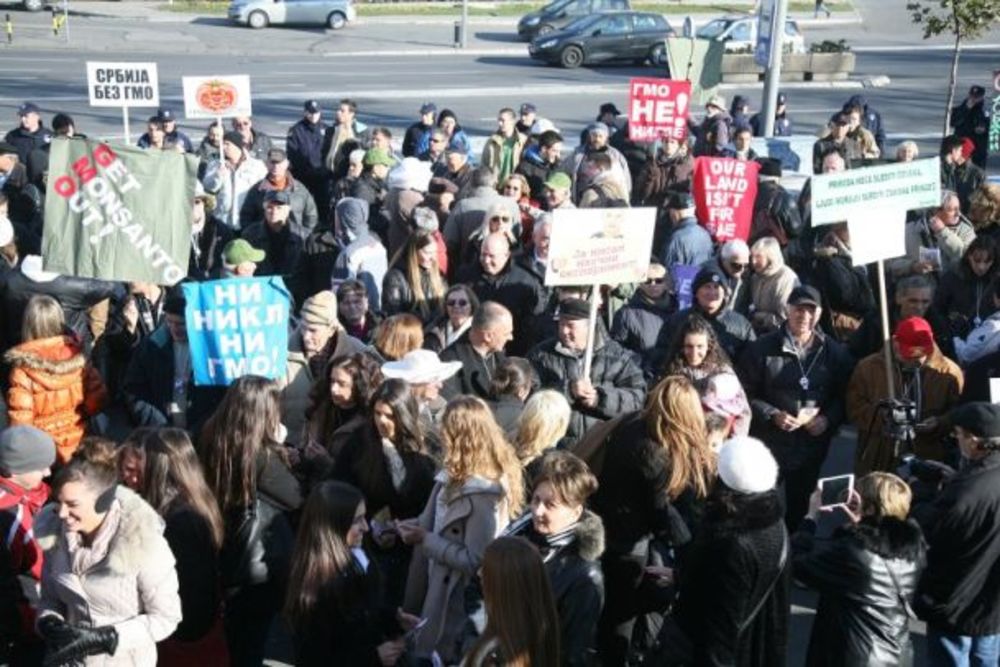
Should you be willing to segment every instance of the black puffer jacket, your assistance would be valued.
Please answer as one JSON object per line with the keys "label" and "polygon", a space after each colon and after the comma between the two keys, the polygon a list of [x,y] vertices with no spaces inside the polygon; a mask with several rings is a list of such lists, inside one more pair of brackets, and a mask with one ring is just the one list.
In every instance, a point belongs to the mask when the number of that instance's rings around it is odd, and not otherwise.
{"label": "black puffer jacket", "polygon": [[750,236],[747,242],[750,246],[762,237],[771,236],[777,239],[783,248],[801,235],[804,227],[802,218],[792,195],[776,181],[764,180],[759,184],[757,196],[755,200]]}
{"label": "black puffer jacket", "polygon": [[793,572],[796,579],[821,593],[809,645],[807,664],[818,667],[905,667],[914,664],[909,632],[909,620],[902,599],[910,601],[925,563],[925,546],[920,528],[915,522],[885,518],[878,520],[870,519],[839,529],[827,544],[821,545],[814,538],[816,523],[805,520],[793,539]]}
{"label": "black puffer jacket", "polygon": [[657,342],[661,332],[676,309],[676,304],[671,296],[656,302],[652,301],[638,290],[630,300],[627,305],[616,312],[610,335],[617,342],[640,356],[643,370],[648,378],[654,377],[660,369],[658,363],[662,361],[657,346]]}
{"label": "black puffer jacket", "polygon": [[532,327],[536,317],[542,313],[546,305],[545,291],[540,282],[521,267],[509,261],[506,267],[496,275],[488,275],[483,271],[479,262],[467,265],[459,270],[455,282],[469,285],[482,303],[486,301],[494,301],[506,307],[512,314],[514,339],[507,345],[507,351],[512,355],[522,355],[534,343]]}
{"label": "black puffer jacket", "polygon": [[[443,295],[439,298],[430,297],[426,300],[430,310],[426,316],[421,313],[415,302],[414,290],[404,271],[398,268],[388,270],[383,280],[382,293],[382,312],[387,316],[403,313],[410,313],[421,319],[423,324],[427,325],[443,314]],[[425,268],[420,268],[421,289],[425,295],[432,295],[430,273]],[[442,286],[446,291],[447,285],[442,276]]]}
{"label": "black puffer jacket", "polygon": [[523,536],[537,546],[542,556],[551,586],[559,617],[561,665],[568,667],[582,667],[593,664],[597,623],[602,611],[604,598],[604,580],[599,560],[604,550],[604,527],[600,517],[589,510],[585,510],[580,519],[571,529],[557,535],[543,536],[534,531],[530,513],[510,526],[506,534]]}
{"label": "black puffer jacket", "polygon": [[668,322],[662,332],[657,345],[665,349],[669,347],[674,334],[691,314],[701,315],[712,326],[720,345],[732,360],[738,359],[747,344],[755,340],[756,336],[748,319],[738,312],[727,310],[720,311],[713,317],[704,312],[696,303],[691,307],[677,312]]}
{"label": "black puffer jacket", "polygon": [[557,390],[571,401],[572,411],[566,436],[568,440],[574,442],[582,436],[585,431],[596,424],[639,409],[645,397],[646,383],[638,361],[634,354],[624,349],[617,343],[598,334],[594,347],[590,379],[598,394],[597,405],[591,409],[572,399],[570,387],[574,381],[582,377],[584,365],[583,354],[575,355],[561,345],[557,337],[539,344],[526,355],[538,374],[541,387]]}

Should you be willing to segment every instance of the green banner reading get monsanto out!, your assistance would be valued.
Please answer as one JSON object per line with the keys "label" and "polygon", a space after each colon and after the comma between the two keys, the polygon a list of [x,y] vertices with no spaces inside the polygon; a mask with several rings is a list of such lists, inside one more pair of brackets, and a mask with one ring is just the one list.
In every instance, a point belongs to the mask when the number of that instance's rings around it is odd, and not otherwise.
{"label": "green banner reading get monsanto out!", "polygon": [[51,143],[42,250],[44,269],[66,275],[122,281],[142,281],[165,285],[175,284],[186,275],[191,245],[191,221],[197,158],[171,151],[147,150],[79,138],[57,138]]}

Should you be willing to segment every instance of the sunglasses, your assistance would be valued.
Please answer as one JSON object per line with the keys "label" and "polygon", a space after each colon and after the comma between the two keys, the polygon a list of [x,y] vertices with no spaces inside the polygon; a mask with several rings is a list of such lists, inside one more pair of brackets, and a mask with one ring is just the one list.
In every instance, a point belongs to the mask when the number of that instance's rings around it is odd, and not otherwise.
{"label": "sunglasses", "polygon": [[730,266],[735,270],[739,270],[746,269],[749,265],[748,263],[730,262]]}
{"label": "sunglasses", "polygon": [[650,285],[658,285],[663,284],[666,282],[665,278],[650,278],[645,281],[645,284]]}
{"label": "sunglasses", "polygon": [[445,304],[449,307],[465,307],[469,305],[469,301],[465,299],[455,299],[451,300],[447,300]]}

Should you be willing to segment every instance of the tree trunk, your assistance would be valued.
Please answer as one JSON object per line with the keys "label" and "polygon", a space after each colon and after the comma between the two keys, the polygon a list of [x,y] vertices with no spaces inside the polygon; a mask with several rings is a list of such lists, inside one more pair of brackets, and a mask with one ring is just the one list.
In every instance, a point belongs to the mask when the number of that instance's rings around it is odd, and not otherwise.
{"label": "tree trunk", "polygon": [[953,3],[952,10],[954,24],[955,44],[953,52],[950,75],[947,104],[945,109],[943,137],[949,135],[950,123],[950,115],[952,107],[954,103],[955,91],[958,75],[958,71],[962,42],[962,32],[956,9]]}

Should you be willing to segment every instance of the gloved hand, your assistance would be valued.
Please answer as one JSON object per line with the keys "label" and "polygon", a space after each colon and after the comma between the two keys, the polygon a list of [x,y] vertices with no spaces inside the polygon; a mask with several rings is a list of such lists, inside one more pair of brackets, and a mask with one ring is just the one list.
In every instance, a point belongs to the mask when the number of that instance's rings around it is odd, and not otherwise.
{"label": "gloved hand", "polygon": [[69,640],[64,642],[54,650],[47,648],[46,655],[43,661],[43,667],[56,667],[70,663],[75,663],[88,656],[103,654],[113,655],[117,647],[118,641],[118,632],[113,626],[107,626],[95,628],[67,625],[68,633]]}

